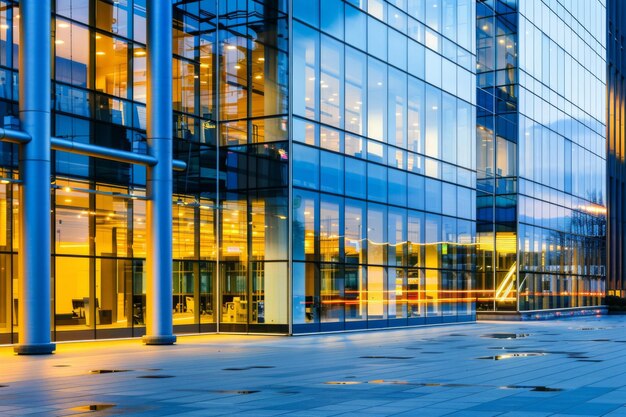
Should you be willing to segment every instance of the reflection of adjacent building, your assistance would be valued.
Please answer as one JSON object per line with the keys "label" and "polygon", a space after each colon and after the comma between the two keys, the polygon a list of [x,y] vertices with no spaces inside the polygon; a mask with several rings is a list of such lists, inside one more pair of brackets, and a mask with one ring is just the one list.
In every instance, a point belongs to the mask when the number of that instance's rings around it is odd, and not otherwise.
{"label": "reflection of adjacent building", "polygon": [[[605,287],[605,254],[606,212],[604,139],[605,111],[602,102],[605,81],[601,74],[605,67],[605,35],[593,30],[594,48],[582,42],[577,50],[569,40],[581,34],[567,30],[566,38],[557,37],[533,17],[540,2],[499,2],[495,9],[487,2],[477,2],[478,104],[477,130],[479,141],[478,163],[477,240],[477,309],[483,317],[551,316],[556,309],[560,315],[596,313],[594,307],[601,306]],[[589,17],[573,7],[557,12],[546,7],[541,15],[549,15],[559,29],[567,27],[562,13],[569,19],[586,21]],[[603,2],[590,2],[589,6],[601,17],[606,11]],[[590,61],[583,66],[574,58],[582,53],[590,56]],[[579,85],[589,85],[589,89],[580,90]]]}
{"label": "reflection of adjacent building", "polygon": [[626,216],[626,209],[623,198],[626,176],[625,163],[626,141],[623,125],[624,115],[624,90],[623,43],[622,29],[626,20],[626,10],[622,2],[615,0],[608,0],[607,5],[607,122],[607,247],[607,296],[626,298],[626,270],[625,266],[626,250],[624,235]]}

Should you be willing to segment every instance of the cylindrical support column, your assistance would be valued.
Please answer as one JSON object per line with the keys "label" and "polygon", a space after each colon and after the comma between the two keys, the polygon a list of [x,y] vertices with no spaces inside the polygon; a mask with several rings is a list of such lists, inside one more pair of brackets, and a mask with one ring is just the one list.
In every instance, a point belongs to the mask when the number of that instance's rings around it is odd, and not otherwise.
{"label": "cylindrical support column", "polygon": [[147,216],[146,233],[147,251],[146,268],[147,272],[146,333],[143,339],[144,343],[152,345],[173,344],[176,340],[173,331],[172,241],[173,233],[172,201],[173,183],[172,161],[173,156],[172,59],[172,5],[170,1],[154,0],[147,0],[147,135],[148,151],[157,161],[155,166],[147,168]]}
{"label": "cylindrical support column", "polygon": [[56,346],[51,343],[51,210],[50,184],[51,170],[50,154],[51,118],[50,114],[51,90],[51,2],[38,0],[20,0],[19,106],[21,128],[33,139],[19,146],[19,169],[22,182],[19,197],[18,295],[19,344],[14,347],[17,354],[44,354],[53,352]]}

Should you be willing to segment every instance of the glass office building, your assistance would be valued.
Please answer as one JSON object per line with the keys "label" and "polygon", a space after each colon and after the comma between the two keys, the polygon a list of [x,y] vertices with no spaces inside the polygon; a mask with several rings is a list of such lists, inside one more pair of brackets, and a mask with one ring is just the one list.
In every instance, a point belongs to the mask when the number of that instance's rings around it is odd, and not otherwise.
{"label": "glass office building", "polygon": [[606,6],[604,1],[485,0],[477,2],[477,142],[477,268],[478,312],[491,318],[509,311],[523,318],[556,314],[574,314],[597,311],[588,307],[601,306],[605,289],[606,237]]}
{"label": "glass office building", "polygon": [[606,4],[608,21],[607,34],[607,160],[608,183],[607,243],[607,295],[626,299],[626,272],[625,268],[626,248],[624,238],[626,230],[626,206],[624,197],[626,190],[626,165],[625,161],[626,151],[625,111],[624,100],[626,89],[624,82],[625,69],[623,55],[623,29],[626,22],[626,9],[623,2],[616,0],[608,0]]}
{"label": "glass office building", "polygon": [[[25,129],[33,138],[32,142],[0,143],[0,344],[24,342],[22,335],[36,330],[45,340],[49,317],[52,341],[150,335],[151,320],[173,324],[173,333],[224,332],[301,333],[466,321],[475,319],[474,276],[476,249],[476,32],[475,0],[384,0],[171,1],[172,14],[154,11],[170,3],[151,0],[53,0],[51,34],[43,33],[34,44],[25,29],[39,11],[35,0],[1,0],[0,5],[0,115],[5,116],[3,133]],[[34,45],[51,45],[51,130],[45,138],[53,149],[50,161],[50,297],[43,276],[34,287],[30,283],[47,256],[23,260],[25,251],[37,247],[28,221],[30,181],[18,149],[35,143],[33,126],[24,115],[33,88],[19,81],[34,74],[25,53]],[[172,272],[160,277],[164,285],[155,289],[147,261],[154,262],[154,245],[167,244],[168,237],[154,238],[170,226],[155,220],[154,166],[160,165],[150,127],[170,120],[174,165],[187,168],[173,173],[171,201],[171,257],[157,259]],[[153,110],[160,92],[157,82],[160,67],[171,71],[172,93],[163,114]],[[156,41],[171,16],[171,59],[159,57]]]}
{"label": "glass office building", "polygon": [[475,24],[475,2],[467,0],[389,1],[319,1],[293,1],[292,25],[291,154],[292,331],[307,332],[399,326],[473,319],[474,303],[472,292],[475,245],[475,106]]}

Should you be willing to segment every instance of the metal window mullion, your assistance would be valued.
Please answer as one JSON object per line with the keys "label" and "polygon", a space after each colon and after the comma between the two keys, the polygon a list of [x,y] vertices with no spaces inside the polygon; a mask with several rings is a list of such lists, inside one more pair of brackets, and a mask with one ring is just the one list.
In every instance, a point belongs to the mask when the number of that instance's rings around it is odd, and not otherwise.
{"label": "metal window mullion", "polygon": [[214,322],[216,323],[216,332],[220,333],[221,313],[221,305],[222,301],[221,292],[221,268],[220,264],[221,242],[221,228],[220,224],[222,212],[220,208],[222,205],[220,198],[220,147],[221,141],[220,134],[221,130],[220,121],[220,70],[220,27],[219,23],[220,17],[220,2],[218,1],[216,5],[215,46],[213,49],[213,59],[211,71],[213,71],[213,86],[214,90],[213,94],[214,100],[215,137],[216,157],[215,161],[216,167],[216,192],[214,214],[214,228],[216,257],[214,273],[213,279],[215,280],[213,299]]}
{"label": "metal window mullion", "polygon": [[288,35],[288,133],[288,177],[287,181],[288,195],[288,212],[287,216],[288,220],[288,257],[287,282],[287,294],[288,298],[287,303],[287,312],[288,334],[293,336],[293,281],[295,278],[293,272],[293,209],[294,211],[293,198],[294,195],[293,186],[293,101],[292,96],[294,83],[293,76],[293,0],[289,0],[287,5]]}

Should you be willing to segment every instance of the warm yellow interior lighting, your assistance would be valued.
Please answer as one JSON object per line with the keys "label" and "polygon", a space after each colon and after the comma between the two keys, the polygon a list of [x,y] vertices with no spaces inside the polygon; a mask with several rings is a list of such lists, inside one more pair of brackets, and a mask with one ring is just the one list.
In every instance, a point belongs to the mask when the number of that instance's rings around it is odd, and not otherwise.
{"label": "warm yellow interior lighting", "polygon": [[512,301],[516,299],[510,295],[514,290],[516,281],[515,276],[516,278],[516,262],[514,262],[505,276],[503,280],[497,288],[495,293],[495,297],[497,301]]}
{"label": "warm yellow interior lighting", "polygon": [[[495,246],[495,250],[497,250],[499,254],[514,254],[517,250],[517,237],[515,233],[511,232],[496,232]],[[478,235],[477,238],[478,249],[482,251],[494,251],[494,242],[493,235],[482,236]]]}

